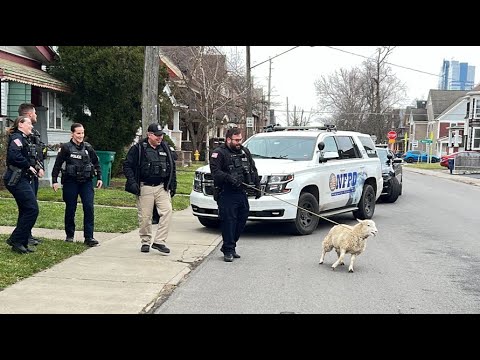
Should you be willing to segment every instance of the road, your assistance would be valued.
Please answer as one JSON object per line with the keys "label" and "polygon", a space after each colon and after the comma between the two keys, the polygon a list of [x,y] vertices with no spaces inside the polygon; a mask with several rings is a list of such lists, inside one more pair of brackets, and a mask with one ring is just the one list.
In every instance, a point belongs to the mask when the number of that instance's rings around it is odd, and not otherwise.
{"label": "road", "polygon": [[[236,249],[243,257],[231,263],[225,263],[219,250],[215,250],[174,292],[168,299],[154,311],[158,314],[193,313],[216,314],[236,313],[274,314],[283,313],[316,314],[397,314],[480,313],[480,242],[478,238],[478,224],[480,197],[480,187],[450,181],[440,178],[408,172],[404,176],[404,193],[394,204],[378,204],[374,216],[379,232],[378,236],[369,240],[366,251],[356,259],[354,273],[348,273],[349,255],[346,264],[332,271],[330,265],[337,259],[334,251],[328,254],[323,265],[318,264],[323,238],[332,225],[324,220],[311,236],[290,236],[284,226],[275,226],[250,222]],[[352,224],[356,223],[350,213],[331,218],[338,222]]]}

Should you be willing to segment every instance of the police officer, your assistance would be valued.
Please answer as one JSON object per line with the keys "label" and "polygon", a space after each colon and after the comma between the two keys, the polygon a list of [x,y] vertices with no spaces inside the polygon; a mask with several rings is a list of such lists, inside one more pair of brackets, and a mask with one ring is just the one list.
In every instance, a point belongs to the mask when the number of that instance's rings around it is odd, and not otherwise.
{"label": "police officer", "polygon": [[[35,160],[35,164],[34,166],[37,171],[37,176],[33,177],[32,184],[33,189],[36,197],[38,193],[39,183],[39,178],[43,178],[45,168],[44,164],[44,160],[46,153],[46,148],[45,144],[41,141],[40,134],[34,127],[29,138],[31,145],[31,154]],[[36,110],[34,105],[30,103],[22,103],[18,109],[18,115],[30,118],[32,125],[35,126],[37,122],[37,117]],[[41,240],[33,237],[31,233],[28,241],[30,245],[37,245]]]}
{"label": "police officer", "polygon": [[[175,194],[177,185],[176,174],[176,166],[172,152],[167,142],[163,140],[164,132],[159,124],[149,124],[147,131],[147,137],[131,147],[128,152],[122,168],[127,181],[124,190],[137,195],[137,206],[139,222],[139,232],[141,243],[141,252],[146,253],[150,251],[150,247],[157,250],[163,255],[170,255],[170,250],[166,245],[172,212],[172,198]],[[152,235],[152,214],[154,205],[157,208],[160,218],[158,227],[155,236]]]}
{"label": "police officer", "polygon": [[9,130],[10,134],[8,142],[7,155],[7,170],[3,177],[6,188],[14,197],[18,206],[19,211],[17,223],[16,227],[7,242],[11,246],[13,251],[21,254],[25,254],[35,251],[28,247],[28,239],[38,216],[39,210],[36,198],[31,184],[32,180],[37,174],[31,152],[31,145],[29,138],[33,128],[31,121],[28,117],[20,116],[15,121],[13,127]]}
{"label": "police officer", "polygon": [[61,182],[63,186],[63,199],[66,205],[65,212],[65,229],[67,242],[73,242],[75,230],[75,216],[78,196],[80,196],[82,202],[84,215],[84,244],[91,247],[98,245],[98,241],[94,239],[93,235],[94,231],[94,192],[92,179],[96,174],[97,178],[96,188],[101,188],[102,184],[99,160],[93,148],[88,142],[84,142],[84,128],[82,124],[74,122],[71,126],[71,135],[72,139],[68,142],[63,144],[58,152],[52,172],[52,186],[55,192],[59,189],[58,178],[60,171],[62,171]]}
{"label": "police officer", "polygon": [[210,160],[210,167],[214,181],[215,191],[219,193],[215,195],[218,206],[223,242],[221,250],[224,254],[224,262],[232,262],[234,258],[241,258],[236,252],[236,244],[243,230],[247,220],[249,212],[249,205],[246,191],[248,187],[245,184],[256,187],[255,196],[257,200],[261,195],[258,172],[249,150],[241,145],[242,139],[241,129],[237,128],[229,128],[225,136],[227,141],[213,151]]}

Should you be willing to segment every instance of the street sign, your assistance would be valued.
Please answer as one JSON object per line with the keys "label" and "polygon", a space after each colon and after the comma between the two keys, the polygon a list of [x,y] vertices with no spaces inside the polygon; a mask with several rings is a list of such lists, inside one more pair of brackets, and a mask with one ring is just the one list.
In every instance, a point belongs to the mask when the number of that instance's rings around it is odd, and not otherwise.
{"label": "street sign", "polygon": [[418,147],[418,140],[412,140],[411,143],[412,148],[417,147]]}
{"label": "street sign", "polygon": [[419,143],[430,144],[433,142],[431,139],[420,139],[419,141],[421,142]]}
{"label": "street sign", "polygon": [[253,128],[254,124],[254,118],[252,117],[246,117],[246,127],[249,128]]}
{"label": "street sign", "polygon": [[388,139],[396,139],[397,137],[397,133],[394,131],[389,131],[387,135]]}

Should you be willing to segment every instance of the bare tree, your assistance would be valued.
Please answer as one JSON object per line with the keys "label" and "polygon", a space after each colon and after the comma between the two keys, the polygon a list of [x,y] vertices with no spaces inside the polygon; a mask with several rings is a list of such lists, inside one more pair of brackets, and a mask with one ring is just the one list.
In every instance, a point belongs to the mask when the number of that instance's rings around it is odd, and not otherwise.
{"label": "bare tree", "polygon": [[169,57],[179,68],[182,72],[182,79],[174,85],[174,95],[188,107],[182,119],[189,133],[193,148],[201,152],[203,148],[203,140],[206,140],[206,156],[208,160],[209,129],[216,129],[218,125],[223,124],[231,118],[244,117],[244,111],[239,107],[244,103],[245,88],[241,80],[238,69],[231,69],[227,67],[232,65],[232,61],[227,62],[226,56],[220,53],[216,47],[194,46],[196,47],[162,47],[163,54]]}
{"label": "bare tree", "polygon": [[405,96],[405,85],[393,73],[387,62],[387,58],[392,52],[394,48],[390,47],[383,47],[378,49],[376,57],[363,63],[361,67],[354,67],[350,69],[341,69],[328,76],[323,76],[315,82],[315,87],[321,108],[326,111],[331,112],[333,121],[340,130],[354,130],[376,135],[378,139],[386,139],[386,134],[390,129],[393,110]]}

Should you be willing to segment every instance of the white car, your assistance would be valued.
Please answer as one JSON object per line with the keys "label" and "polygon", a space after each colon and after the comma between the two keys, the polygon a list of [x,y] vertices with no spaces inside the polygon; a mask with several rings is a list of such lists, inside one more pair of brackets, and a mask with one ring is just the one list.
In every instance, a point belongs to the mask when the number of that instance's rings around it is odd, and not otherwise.
{"label": "white car", "polygon": [[[371,219],[374,213],[376,201],[381,194],[383,186],[381,164],[376,152],[374,143],[368,134],[346,131],[337,131],[332,127],[273,127],[273,131],[256,134],[245,141],[244,146],[250,150],[261,178],[261,189],[264,195],[258,199],[254,199],[254,189],[248,189],[250,210],[249,220],[290,222],[293,233],[301,235],[310,234],[316,229],[319,219],[314,213],[326,217],[336,214],[352,211],[355,217],[361,219]],[[193,215],[197,216],[201,224],[207,227],[215,227],[219,225],[217,204],[213,198],[213,181],[209,165],[205,165],[196,171],[190,199]]]}

